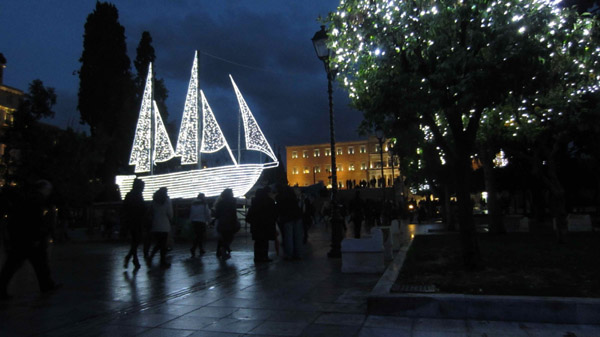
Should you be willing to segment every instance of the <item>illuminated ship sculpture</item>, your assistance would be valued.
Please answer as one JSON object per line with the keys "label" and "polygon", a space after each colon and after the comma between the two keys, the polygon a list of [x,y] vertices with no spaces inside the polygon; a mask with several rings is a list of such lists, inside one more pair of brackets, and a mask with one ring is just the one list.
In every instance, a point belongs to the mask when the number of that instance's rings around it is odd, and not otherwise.
{"label": "illuminated ship sculpture", "polygon": [[[238,102],[244,129],[246,149],[263,152],[274,161],[260,164],[240,164],[235,158],[198,83],[198,58],[195,54],[177,145],[174,151],[153,97],[152,63],[150,64],[133,143],[129,164],[135,166],[135,173],[150,173],[143,175],[116,175],[116,182],[119,187],[122,199],[131,190],[134,179],[138,178],[145,182],[143,196],[145,200],[151,200],[153,193],[161,187],[167,187],[171,198],[195,198],[200,192],[209,197],[218,195],[226,188],[231,188],[236,197],[243,196],[254,186],[264,169],[278,166],[278,161],[230,74],[230,77]],[[165,162],[174,157],[181,157],[181,165],[198,165],[201,153],[214,153],[225,148],[228,152],[233,164],[217,167],[201,168],[178,172],[159,174],[153,174],[154,165],[158,162]],[[199,138],[199,129],[203,130]]]}

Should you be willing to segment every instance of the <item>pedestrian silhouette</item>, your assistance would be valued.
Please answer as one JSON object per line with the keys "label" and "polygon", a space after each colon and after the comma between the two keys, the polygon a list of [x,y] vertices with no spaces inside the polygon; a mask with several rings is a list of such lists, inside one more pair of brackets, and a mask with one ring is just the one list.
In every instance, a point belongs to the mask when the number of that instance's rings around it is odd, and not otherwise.
{"label": "pedestrian silhouette", "polygon": [[7,251],[7,257],[0,274],[0,299],[9,299],[8,286],[11,279],[27,259],[31,264],[36,274],[40,290],[44,293],[57,289],[61,286],[55,283],[51,277],[48,262],[47,247],[55,216],[55,208],[52,204],[50,198],[52,186],[47,180],[41,180],[24,190],[7,187],[2,194],[2,212],[8,221],[8,233],[9,237]]}
{"label": "pedestrian silhouette", "polygon": [[293,189],[288,186],[281,186],[280,190],[276,198],[276,208],[278,223],[282,231],[283,244],[285,253],[286,254],[285,259],[289,260],[301,258],[303,234],[302,217],[302,213],[299,202]]}
{"label": "pedestrian silhouette", "polygon": [[121,222],[122,224],[130,234],[130,249],[124,260],[124,268],[127,268],[131,257],[135,268],[136,269],[140,268],[140,265],[137,253],[138,247],[142,239],[147,220],[147,212],[142,193],[144,189],[144,181],[135,178],[132,189],[125,197],[121,211]]}
{"label": "pedestrian silhouette", "polygon": [[173,219],[173,213],[172,204],[167,191],[167,187],[162,187],[153,194],[152,209],[152,231],[155,241],[155,245],[150,254],[148,260],[148,264],[150,264],[156,252],[160,250],[160,264],[161,268],[166,268],[170,267],[170,263],[168,263],[166,258],[168,234],[171,230],[171,223]]}
{"label": "pedestrian silhouette", "polygon": [[231,250],[230,246],[233,241],[234,235],[240,228],[239,220],[237,220],[236,207],[236,200],[233,195],[233,191],[227,187],[221,194],[215,203],[214,211],[215,217],[216,227],[218,235],[218,241],[216,254],[218,258],[227,259],[231,257]]}
{"label": "pedestrian silhouette", "polygon": [[195,252],[198,247],[200,255],[206,253],[203,246],[203,242],[206,234],[206,229],[207,225],[210,221],[210,210],[207,204],[204,193],[199,193],[197,197],[193,202],[190,209],[190,221],[193,229],[194,235],[193,243],[191,249],[190,247],[191,256],[195,258]]}
{"label": "pedestrian silhouette", "polygon": [[269,262],[271,261],[268,256],[269,240],[276,240],[276,225],[275,202],[268,194],[270,190],[268,187],[256,190],[256,194],[252,201],[251,206],[247,213],[246,220],[251,226],[252,239],[254,240],[254,262]]}

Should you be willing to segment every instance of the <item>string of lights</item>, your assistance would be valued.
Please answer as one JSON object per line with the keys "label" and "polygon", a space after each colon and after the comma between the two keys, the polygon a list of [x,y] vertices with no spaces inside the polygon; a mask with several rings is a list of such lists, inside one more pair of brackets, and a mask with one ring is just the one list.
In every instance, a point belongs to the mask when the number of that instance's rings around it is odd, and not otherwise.
{"label": "string of lights", "polygon": [[236,94],[237,99],[239,104],[243,122],[246,146],[247,149],[260,151],[268,155],[272,159],[277,163],[277,159],[259,126],[252,114],[246,102],[231,75],[229,75]]}
{"label": "string of lights", "polygon": [[198,161],[198,92],[198,62],[197,53],[196,51],[194,58],[184,109],[184,111],[181,123],[178,141],[176,148],[176,155],[181,157],[181,164],[196,164]]}
{"label": "string of lights", "polygon": [[136,127],[134,140],[129,162],[129,165],[135,165],[134,173],[150,172],[150,166],[151,151],[152,131],[151,118],[152,110],[152,65],[150,62],[139,115]]}

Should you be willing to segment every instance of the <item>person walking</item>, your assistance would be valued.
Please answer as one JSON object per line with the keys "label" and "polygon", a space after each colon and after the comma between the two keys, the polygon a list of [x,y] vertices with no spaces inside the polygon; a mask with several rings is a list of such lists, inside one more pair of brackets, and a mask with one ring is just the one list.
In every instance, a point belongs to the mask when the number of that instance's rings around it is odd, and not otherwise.
{"label": "person walking", "polygon": [[285,256],[285,260],[301,259],[302,253],[303,230],[302,221],[302,213],[299,202],[293,189],[288,186],[282,186],[276,198],[276,207],[277,221],[283,230],[282,233]]}
{"label": "person walking", "polygon": [[204,254],[205,252],[203,245],[203,242],[205,237],[207,224],[209,223],[211,217],[209,208],[206,201],[204,193],[199,193],[197,197],[194,201],[191,206],[190,213],[190,220],[194,233],[193,245],[190,249],[192,259],[195,255],[196,248],[198,248],[200,254]]}
{"label": "person walking", "polygon": [[275,202],[269,195],[269,188],[265,187],[257,190],[247,214],[246,220],[251,226],[252,239],[254,240],[254,262],[269,262],[273,261],[268,257],[269,240],[276,240],[276,225]]}
{"label": "person walking", "polygon": [[144,189],[144,182],[139,179],[135,179],[131,190],[125,197],[121,211],[121,222],[123,226],[128,229],[130,236],[130,249],[124,260],[124,268],[128,268],[128,264],[131,258],[134,257],[132,261],[135,269],[140,269],[140,264],[137,254],[138,246],[142,239],[143,231],[147,221],[147,212],[142,193]]}
{"label": "person walking", "polygon": [[152,204],[152,228],[151,230],[155,239],[155,245],[148,259],[148,263],[150,264],[156,252],[160,250],[160,268],[169,268],[170,266],[166,259],[168,235],[171,229],[171,223],[173,219],[173,213],[172,204],[166,187],[162,187],[154,193]]}
{"label": "person walking", "polygon": [[46,293],[59,288],[61,285],[53,281],[48,263],[47,246],[54,219],[55,208],[50,201],[52,186],[47,180],[38,180],[32,187],[27,187],[23,190],[16,190],[9,187],[3,192],[1,205],[4,217],[8,220],[8,233],[9,239],[6,259],[0,273],[0,299],[5,300],[11,298],[8,294],[8,286],[12,278],[26,260],[30,262],[36,275],[41,292]]}
{"label": "person walking", "polygon": [[240,229],[240,225],[237,219],[236,210],[236,200],[233,195],[233,191],[229,188],[226,188],[215,203],[214,211],[216,222],[216,228],[219,235],[216,254],[218,258],[226,259],[230,258],[230,254],[231,250],[230,246],[233,240],[235,233]]}

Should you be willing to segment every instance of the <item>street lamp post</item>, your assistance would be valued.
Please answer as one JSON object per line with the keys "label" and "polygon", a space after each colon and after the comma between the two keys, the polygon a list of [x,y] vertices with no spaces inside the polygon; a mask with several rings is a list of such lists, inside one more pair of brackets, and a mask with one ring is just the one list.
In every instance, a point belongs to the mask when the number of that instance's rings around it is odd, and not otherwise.
{"label": "street lamp post", "polygon": [[335,143],[334,121],[333,110],[333,102],[332,95],[333,91],[332,82],[335,76],[335,71],[330,68],[330,61],[331,51],[327,45],[328,36],[324,25],[313,35],[312,42],[317,56],[324,64],[328,82],[329,115],[330,129],[331,174],[332,189],[331,202],[331,207],[332,236],[331,249],[328,253],[328,257],[341,257],[341,247],[343,222],[337,202],[337,189],[338,191],[337,177]]}

